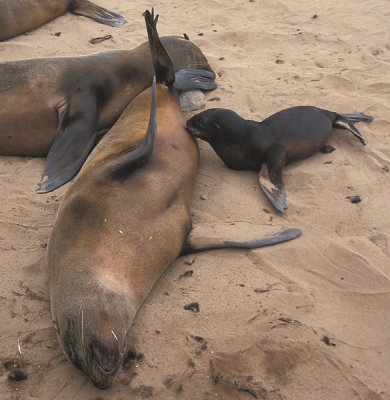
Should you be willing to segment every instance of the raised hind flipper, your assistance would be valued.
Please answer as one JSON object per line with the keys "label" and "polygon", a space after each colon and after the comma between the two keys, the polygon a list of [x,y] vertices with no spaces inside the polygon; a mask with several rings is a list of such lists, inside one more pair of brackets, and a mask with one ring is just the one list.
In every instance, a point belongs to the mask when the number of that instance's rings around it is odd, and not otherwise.
{"label": "raised hind flipper", "polygon": [[97,118],[97,104],[96,100],[92,94],[85,94],[74,96],[68,101],[58,107],[59,123],[55,138],[47,156],[46,166],[36,191],[39,193],[46,193],[56,189],[64,184],[74,177],[80,169],[94,146],[96,136]]}
{"label": "raised hind flipper", "polygon": [[174,63],[171,57],[160,40],[157,30],[158,15],[154,18],[154,8],[151,13],[148,9],[143,13],[147,29],[148,37],[157,83],[165,83],[168,87],[172,86],[175,80]]}
{"label": "raised hind flipper", "polygon": [[120,15],[116,13],[99,6],[87,0],[75,0],[72,2],[72,6],[69,11],[75,14],[84,16],[92,19],[96,21],[113,27],[117,27],[127,23],[127,21]]}

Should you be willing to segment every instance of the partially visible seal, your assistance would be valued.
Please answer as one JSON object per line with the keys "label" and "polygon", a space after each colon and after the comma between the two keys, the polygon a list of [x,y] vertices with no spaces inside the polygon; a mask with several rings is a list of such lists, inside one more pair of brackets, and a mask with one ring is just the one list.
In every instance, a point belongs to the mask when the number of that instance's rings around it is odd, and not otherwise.
{"label": "partially visible seal", "polygon": [[261,122],[243,119],[233,111],[224,109],[209,109],[194,116],[187,121],[187,129],[195,136],[208,142],[227,166],[233,169],[242,170],[260,170],[264,162],[268,169],[269,181],[265,179],[259,174],[259,183],[261,188],[276,209],[283,213],[287,207],[285,191],[282,178],[282,171],[284,166],[289,163],[309,156],[317,152],[323,147],[333,128],[345,129],[353,133],[365,146],[365,141],[353,123],[361,121],[372,121],[372,117],[362,113],[356,114],[341,114],[310,106],[299,106],[286,109],[276,113]]}
{"label": "partially visible seal", "polygon": [[[154,73],[148,41],[132,50],[123,50],[107,51],[85,56],[32,59],[0,63],[0,155],[47,156],[47,164],[39,184],[38,193],[44,193],[55,189],[71,179],[78,171],[95,144],[96,135],[106,132],[112,125],[129,102],[145,89],[151,86]],[[175,69],[180,77],[180,70],[189,68],[206,70],[209,75],[212,70],[200,49],[190,41],[178,36],[168,36],[161,39],[174,61]],[[208,80],[209,89],[215,88],[215,82]]]}
{"label": "partially visible seal", "polygon": [[127,22],[121,15],[101,7],[87,0],[0,0],[0,41],[5,40],[38,27],[49,21],[58,17],[69,11],[75,14],[86,16],[98,22],[114,27],[119,26]]}
{"label": "partially visible seal", "polygon": [[[111,130],[94,149],[63,199],[48,244],[48,261],[52,315],[62,349],[71,361],[88,375],[95,385],[101,389],[109,388],[131,344],[129,330],[139,308],[157,280],[182,251],[191,226],[189,207],[191,191],[199,164],[198,143],[185,131],[185,121],[173,85],[175,77],[172,61],[159,39],[156,30],[156,19],[147,11],[145,18],[158,82],[168,82],[169,88],[159,85],[144,91],[129,104]],[[285,241],[299,236],[300,230],[286,230],[277,235],[247,243],[215,243],[215,247],[253,247]],[[192,235],[186,251],[199,248],[199,244]],[[187,83],[193,78],[190,73]]]}

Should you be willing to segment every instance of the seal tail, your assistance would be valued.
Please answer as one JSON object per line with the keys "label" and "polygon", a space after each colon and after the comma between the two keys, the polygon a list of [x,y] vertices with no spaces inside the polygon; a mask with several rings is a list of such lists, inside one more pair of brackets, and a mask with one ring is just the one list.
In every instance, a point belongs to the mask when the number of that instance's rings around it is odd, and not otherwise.
{"label": "seal tail", "polygon": [[223,240],[206,236],[198,236],[195,230],[191,231],[183,248],[181,255],[182,255],[209,250],[236,248],[234,249],[254,249],[277,244],[297,238],[301,235],[301,230],[296,228],[291,228],[287,229],[282,229],[279,231],[268,234],[261,237],[246,241],[233,241]]}
{"label": "seal tail", "polygon": [[127,21],[120,15],[114,12],[99,6],[88,0],[77,0],[72,2],[72,6],[70,10],[72,13],[90,18],[100,23],[108,25],[113,27],[117,27],[127,23]]}
{"label": "seal tail", "polygon": [[374,117],[361,113],[354,114],[336,114],[336,119],[333,124],[333,127],[337,129],[346,129],[358,138],[363,145],[367,145],[366,144],[365,140],[358,130],[354,125],[355,122],[368,121],[372,121]]}

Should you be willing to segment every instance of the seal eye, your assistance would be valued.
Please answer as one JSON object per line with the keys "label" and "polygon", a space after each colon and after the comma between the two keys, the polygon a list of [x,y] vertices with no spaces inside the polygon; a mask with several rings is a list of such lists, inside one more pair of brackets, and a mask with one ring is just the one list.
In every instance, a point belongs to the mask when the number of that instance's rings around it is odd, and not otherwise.
{"label": "seal eye", "polygon": [[213,126],[216,130],[220,131],[218,130],[221,130],[221,128],[218,122],[214,122]]}

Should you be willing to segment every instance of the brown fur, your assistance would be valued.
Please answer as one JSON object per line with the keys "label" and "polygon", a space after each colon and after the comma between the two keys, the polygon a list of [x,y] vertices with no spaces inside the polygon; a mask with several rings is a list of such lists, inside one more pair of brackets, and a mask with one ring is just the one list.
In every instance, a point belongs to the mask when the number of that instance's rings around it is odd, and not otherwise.
{"label": "brown fur", "polygon": [[104,181],[104,171],[115,166],[115,155],[137,143],[146,132],[150,108],[151,89],[139,95],[127,108],[112,129],[93,151],[66,195],[59,211],[48,246],[48,258],[52,315],[59,328],[59,339],[65,352],[74,364],[86,372],[98,387],[105,388],[111,385],[114,374],[121,364],[131,339],[127,336],[136,313],[158,278],[180,253],[191,223],[189,209],[190,194],[199,163],[199,155],[196,143],[185,130],[185,121],[176,98],[165,87],[157,86],[157,136],[154,150],[149,160],[141,167],[118,180]]}

